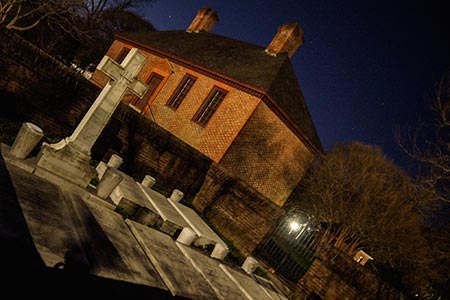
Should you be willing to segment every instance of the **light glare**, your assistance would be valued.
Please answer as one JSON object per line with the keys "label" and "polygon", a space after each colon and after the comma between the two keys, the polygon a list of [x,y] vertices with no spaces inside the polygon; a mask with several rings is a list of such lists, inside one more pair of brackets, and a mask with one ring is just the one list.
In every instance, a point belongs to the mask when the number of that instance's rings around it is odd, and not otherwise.
{"label": "light glare", "polygon": [[296,231],[299,230],[300,226],[298,222],[294,221],[293,220],[290,224],[290,227],[292,231]]}

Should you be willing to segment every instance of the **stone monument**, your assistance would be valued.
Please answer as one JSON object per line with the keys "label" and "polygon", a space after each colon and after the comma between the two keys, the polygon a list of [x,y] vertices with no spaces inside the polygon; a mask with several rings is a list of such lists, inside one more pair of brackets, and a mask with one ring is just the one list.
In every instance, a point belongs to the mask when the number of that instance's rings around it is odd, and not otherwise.
{"label": "stone monument", "polygon": [[91,153],[91,149],[102,131],[107,124],[126,91],[129,90],[139,97],[143,97],[148,87],[136,78],[136,76],[144,65],[146,58],[144,54],[140,53],[138,49],[133,48],[120,65],[106,55],[96,68],[107,75],[110,79],[77,127],[71,135],[54,144],[43,143],[36,161],[36,175],[46,178],[54,178],[59,176],[82,187],[87,187],[92,178],[96,176],[95,169],[90,165]]}

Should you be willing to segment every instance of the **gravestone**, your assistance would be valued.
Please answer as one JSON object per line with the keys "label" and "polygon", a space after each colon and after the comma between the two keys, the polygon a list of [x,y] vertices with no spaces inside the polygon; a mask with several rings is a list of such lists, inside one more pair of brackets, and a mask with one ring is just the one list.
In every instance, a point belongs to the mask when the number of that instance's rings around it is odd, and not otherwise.
{"label": "gravestone", "polygon": [[195,233],[197,237],[194,242],[194,246],[205,246],[209,245],[216,246],[217,244],[221,244],[228,254],[228,247],[225,246],[226,244],[211,228],[193,209],[179,203],[175,201],[170,200],[170,197],[167,202],[171,204],[174,209],[181,215],[189,226]]}
{"label": "gravestone", "polygon": [[177,243],[178,247],[184,255],[188,258],[190,262],[195,268],[204,278],[210,285],[220,300],[221,299],[253,299],[248,297],[241,290],[220,267],[220,261],[211,258],[190,247]]}
{"label": "gravestone", "polygon": [[159,225],[158,229],[167,234],[174,237],[182,231],[185,227],[190,227],[183,216],[181,216],[177,210],[170,204],[168,198],[154,190],[143,185],[139,184],[140,189],[143,191],[147,199],[155,209],[158,214],[161,218],[163,222]]}
{"label": "gravestone", "polygon": [[154,266],[167,287],[171,292],[175,299],[194,299],[199,300],[204,299],[212,300],[218,298],[209,284],[198,270],[193,267],[189,260],[177,246],[170,236],[161,232],[132,221],[127,219],[125,221],[134,235],[151,262]]}
{"label": "gravestone", "polygon": [[134,47],[120,65],[106,55],[96,68],[107,75],[110,79],[70,137],[63,138],[60,142],[53,144],[44,143],[37,157],[35,174],[48,179],[55,179],[61,177],[82,187],[87,187],[91,179],[95,177],[96,173],[94,169],[90,164],[91,154],[91,149],[98,138],[100,134],[107,124],[126,91],[129,90],[139,97],[143,96],[147,88],[145,84],[139,81],[136,76],[144,65],[146,56],[140,52]]}
{"label": "gravestone", "polygon": [[[198,233],[209,240],[212,236],[192,209],[183,209],[181,204],[168,198],[145,185],[137,182],[114,167],[105,164],[104,172],[96,192],[73,184],[64,184],[64,178],[54,181],[35,175],[22,165],[14,162],[24,160],[10,154],[10,147],[1,144],[0,177],[5,184],[5,175],[9,175],[13,196],[5,201],[0,201],[0,211],[8,209],[8,214],[4,215],[0,223],[0,239],[14,242],[14,249],[26,246],[35,252],[31,259],[24,257],[22,251],[13,254],[9,249],[8,260],[19,262],[25,259],[27,263],[22,265],[23,271],[19,270],[20,280],[29,286],[35,283],[39,286],[39,293],[53,293],[55,284],[70,287],[73,293],[84,294],[94,288],[105,296],[117,296],[117,292],[126,295],[141,292],[143,296],[155,299],[229,299],[288,300],[270,281],[221,260],[223,256],[207,255],[207,251],[188,245],[195,244],[194,240],[199,238]],[[111,188],[102,197],[100,183],[108,178],[111,170],[116,174],[128,179],[130,187],[136,187],[141,192],[134,195],[144,203],[155,203],[155,210],[165,215],[163,225],[156,229],[130,219],[123,219],[122,215],[114,211],[117,207],[105,199]],[[11,210],[17,210],[23,218],[26,231],[16,227],[16,218],[10,218]],[[180,234],[175,242],[172,230],[179,227],[187,236]],[[41,264],[46,269],[32,269],[30,263]],[[28,280],[22,276],[32,270]],[[17,206],[13,209],[11,200],[17,201]],[[11,270],[6,268],[5,273],[11,276]],[[11,233],[6,229],[15,229]],[[35,297],[35,290],[30,289]]]}
{"label": "gravestone", "polygon": [[264,287],[257,283],[256,283],[254,279],[242,270],[237,269],[220,263],[220,267],[238,287],[240,291],[244,294],[250,299],[255,299],[261,300],[266,299],[268,300],[273,299],[272,297]]}

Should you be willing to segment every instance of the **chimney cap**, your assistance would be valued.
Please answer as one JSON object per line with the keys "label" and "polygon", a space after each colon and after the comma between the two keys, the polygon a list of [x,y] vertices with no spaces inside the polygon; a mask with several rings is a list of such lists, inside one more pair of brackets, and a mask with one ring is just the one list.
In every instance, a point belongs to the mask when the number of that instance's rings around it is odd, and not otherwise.
{"label": "chimney cap", "polygon": [[189,32],[194,32],[199,33],[197,32],[203,31],[210,32],[212,28],[219,20],[219,18],[217,13],[218,12],[213,9],[209,7],[201,7],[198,11],[197,15],[189,26],[186,31]]}
{"label": "chimney cap", "polygon": [[304,34],[302,29],[298,23],[294,22],[295,23],[288,23],[280,25],[276,34],[271,42],[268,46],[265,51],[270,55],[276,56],[277,54],[287,52],[288,56],[292,57],[296,50],[303,44],[304,40]]}

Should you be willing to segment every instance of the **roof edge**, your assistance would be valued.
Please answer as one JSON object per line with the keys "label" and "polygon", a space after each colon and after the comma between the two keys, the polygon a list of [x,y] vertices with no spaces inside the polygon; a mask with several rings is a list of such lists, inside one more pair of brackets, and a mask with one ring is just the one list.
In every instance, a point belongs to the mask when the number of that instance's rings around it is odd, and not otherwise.
{"label": "roof edge", "polygon": [[289,114],[287,114],[284,108],[280,106],[278,102],[268,93],[266,93],[263,98],[263,102],[269,106],[275,113],[293,132],[305,145],[308,149],[312,151],[316,156],[322,156],[324,153],[322,149],[321,145],[316,145],[312,142],[308,136],[306,136],[297,124],[292,118]]}

